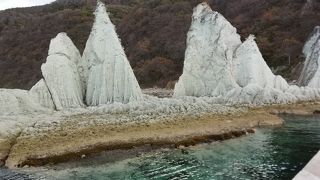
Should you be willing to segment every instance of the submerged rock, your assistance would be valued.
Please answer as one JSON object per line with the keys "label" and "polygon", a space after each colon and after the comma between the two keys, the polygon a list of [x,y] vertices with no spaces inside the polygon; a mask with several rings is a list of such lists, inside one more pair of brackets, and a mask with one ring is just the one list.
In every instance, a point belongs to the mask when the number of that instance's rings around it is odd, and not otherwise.
{"label": "submerged rock", "polygon": [[303,48],[303,54],[305,55],[306,59],[304,63],[304,66],[300,77],[298,81],[299,85],[303,86],[307,86],[315,88],[320,88],[320,69],[319,65],[320,61],[320,26],[317,26],[313,31],[310,36]]}
{"label": "submerged rock", "polygon": [[125,103],[142,99],[142,93],[132,69],[128,61],[120,41],[116,33],[115,28],[108,15],[104,4],[99,1],[95,13],[95,21],[83,54],[83,62],[88,62],[88,71],[84,71],[84,77],[86,77],[87,86],[86,99],[87,104],[93,106],[112,103],[116,102]]}
{"label": "submerged rock", "polygon": [[70,38],[64,33],[60,33],[53,39],[51,41],[49,49],[49,55],[47,58],[47,63],[43,64],[41,68],[43,76],[50,92],[55,106],[57,110],[62,110],[66,108],[77,108],[84,107],[83,100],[84,99],[83,95],[85,91],[82,83],[80,74],[78,70],[79,66],[78,65],[81,60],[81,57],[79,52],[72,42]]}

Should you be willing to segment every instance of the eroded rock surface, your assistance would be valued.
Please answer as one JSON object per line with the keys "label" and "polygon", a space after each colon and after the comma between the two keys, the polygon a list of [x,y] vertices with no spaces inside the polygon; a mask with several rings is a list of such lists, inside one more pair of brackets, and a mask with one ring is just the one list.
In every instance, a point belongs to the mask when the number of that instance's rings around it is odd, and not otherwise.
{"label": "eroded rock surface", "polygon": [[317,26],[311,34],[303,49],[303,54],[305,55],[306,59],[304,63],[304,66],[300,77],[298,81],[299,85],[312,87],[315,88],[320,88],[320,70],[319,66],[320,60],[320,26]]}
{"label": "eroded rock surface", "polygon": [[[316,100],[320,98],[320,90],[314,86],[306,87],[290,86],[285,79],[280,76],[274,75],[266,63],[252,35],[242,42],[234,27],[224,18],[219,13],[212,11],[207,3],[200,3],[194,10],[191,27],[188,34],[187,45],[185,56],[185,61],[183,73],[175,87],[174,94],[175,97],[187,96],[206,97],[215,97],[224,99],[218,103],[237,104],[247,104],[260,105],[280,103],[286,104],[301,101],[305,101]],[[307,45],[305,49],[311,49]],[[314,41],[315,38],[310,38]]]}
{"label": "eroded rock surface", "polygon": [[66,108],[77,108],[84,107],[83,98],[84,100],[84,91],[82,82],[80,74],[78,70],[78,63],[82,60],[79,52],[72,42],[70,38],[64,33],[59,33],[57,37],[51,40],[49,51],[49,55],[46,63],[42,65],[41,70],[52,97],[55,106],[57,110],[62,110]]}
{"label": "eroded rock surface", "polygon": [[230,90],[238,87],[232,74],[232,61],[236,48],[241,45],[240,37],[237,33],[235,28],[220,14],[211,10],[207,3],[203,3],[195,7],[192,18],[192,22],[187,39],[187,48],[185,54],[185,59],[183,73],[176,85],[174,95],[177,96],[194,96],[198,97],[203,96],[214,96],[225,95]]}
{"label": "eroded rock surface", "polygon": [[95,13],[95,21],[90,35],[85,48],[83,56],[84,62],[88,62],[88,72],[84,72],[84,77],[87,77],[87,86],[86,101],[88,105],[95,106],[103,104],[107,104],[116,102],[125,103],[142,99],[142,93],[132,69],[128,61],[120,41],[113,25],[106,11],[105,5],[99,1]]}

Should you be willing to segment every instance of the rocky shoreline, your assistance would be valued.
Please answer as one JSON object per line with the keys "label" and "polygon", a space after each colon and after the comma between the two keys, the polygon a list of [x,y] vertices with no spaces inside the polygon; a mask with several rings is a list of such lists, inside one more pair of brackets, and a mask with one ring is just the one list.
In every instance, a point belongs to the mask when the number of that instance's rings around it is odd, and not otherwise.
{"label": "rocky shoreline", "polygon": [[[6,167],[13,168],[28,166],[41,166],[47,164],[64,162],[69,160],[82,158],[97,153],[110,150],[123,149],[129,149],[140,146],[149,145],[157,147],[166,146],[174,147],[195,145],[199,143],[204,143],[214,141],[219,141],[242,136],[250,133],[254,133],[254,128],[264,126],[268,126],[281,125],[284,121],[276,115],[272,115],[265,111],[261,110],[249,110],[245,112],[229,114],[204,114],[198,117],[186,116],[176,116],[166,120],[142,123],[107,124],[109,125],[99,124],[82,126],[69,122],[64,123],[50,130],[43,130],[39,133],[30,133],[24,132],[17,138],[6,159]],[[85,116],[81,117],[77,116],[78,122],[91,117]]]}
{"label": "rocky shoreline", "polygon": [[[90,124],[88,119],[97,119],[96,115],[77,115],[71,116],[58,125],[50,128],[42,126],[41,131],[32,131],[33,133],[28,132],[28,130],[23,131],[17,138],[9,143],[9,140],[0,144],[3,149],[5,144],[9,147],[6,155],[1,156],[3,164],[10,168],[16,168],[60,163],[85,158],[106,151],[132,149],[137,147],[150,146],[154,148],[169,147],[175,148],[179,147],[192,146],[201,143],[206,143],[216,141],[221,141],[242,136],[255,132],[255,128],[275,126],[281,126],[283,122],[280,114],[309,115],[316,114],[320,108],[320,103],[298,103],[300,104],[266,106],[257,108],[250,108],[240,111],[228,114],[204,113],[206,114],[192,116],[188,115],[176,115],[157,121],[153,121],[129,123],[105,123]],[[100,115],[100,118],[109,118],[106,116]]]}
{"label": "rocky shoreline", "polygon": [[[265,62],[254,40],[254,36],[249,36],[243,43],[236,30],[222,15],[214,11],[205,3],[201,3],[194,9],[192,24],[188,34],[185,64],[183,73],[174,89],[173,98],[160,98],[143,94],[135,77],[103,3],[98,2],[93,29],[82,57],[77,49],[65,33],[61,33],[51,41],[47,61],[42,67],[44,79],[39,81],[30,91],[1,89],[0,114],[0,163],[10,168],[16,168],[59,163],[87,157],[104,151],[133,148],[149,145],[153,147],[161,147],[165,146],[176,147],[192,146],[197,144],[239,137],[254,132],[254,128],[280,125],[284,122],[278,114],[290,114],[305,115],[319,113],[320,103],[310,103],[320,99],[320,89],[316,87],[300,87],[290,84],[283,78],[274,74]],[[157,94],[161,97],[171,96],[170,91],[163,93],[148,89],[147,94]]]}

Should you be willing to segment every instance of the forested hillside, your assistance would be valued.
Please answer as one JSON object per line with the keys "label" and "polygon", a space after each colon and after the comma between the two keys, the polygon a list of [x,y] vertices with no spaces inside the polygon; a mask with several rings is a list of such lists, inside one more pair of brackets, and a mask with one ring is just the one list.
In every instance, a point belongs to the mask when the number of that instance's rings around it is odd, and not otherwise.
{"label": "forested hillside", "polygon": [[[154,86],[165,87],[180,76],[182,71],[186,37],[191,21],[192,8],[201,1],[197,0],[105,0],[112,19],[116,26],[129,60],[142,87],[150,87]],[[82,53],[93,22],[94,0],[59,0],[51,4],[43,6],[0,11],[0,87],[28,89],[41,78],[40,66],[45,60],[51,38],[55,37],[60,32],[67,32]],[[250,34],[256,35],[258,44],[268,64],[287,78],[293,79],[291,71],[303,58],[301,54],[302,47],[309,34],[316,25],[320,25],[320,0],[208,0],[213,9],[221,13],[237,28],[244,40]]]}

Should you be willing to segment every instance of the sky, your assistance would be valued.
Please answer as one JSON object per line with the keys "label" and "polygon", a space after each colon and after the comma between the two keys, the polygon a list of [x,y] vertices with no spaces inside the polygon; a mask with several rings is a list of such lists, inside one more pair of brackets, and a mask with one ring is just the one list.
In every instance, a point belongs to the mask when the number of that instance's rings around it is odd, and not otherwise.
{"label": "sky", "polygon": [[47,4],[52,2],[56,0],[0,0],[0,10],[3,10],[11,8],[20,7],[28,7],[32,6],[41,5]]}

